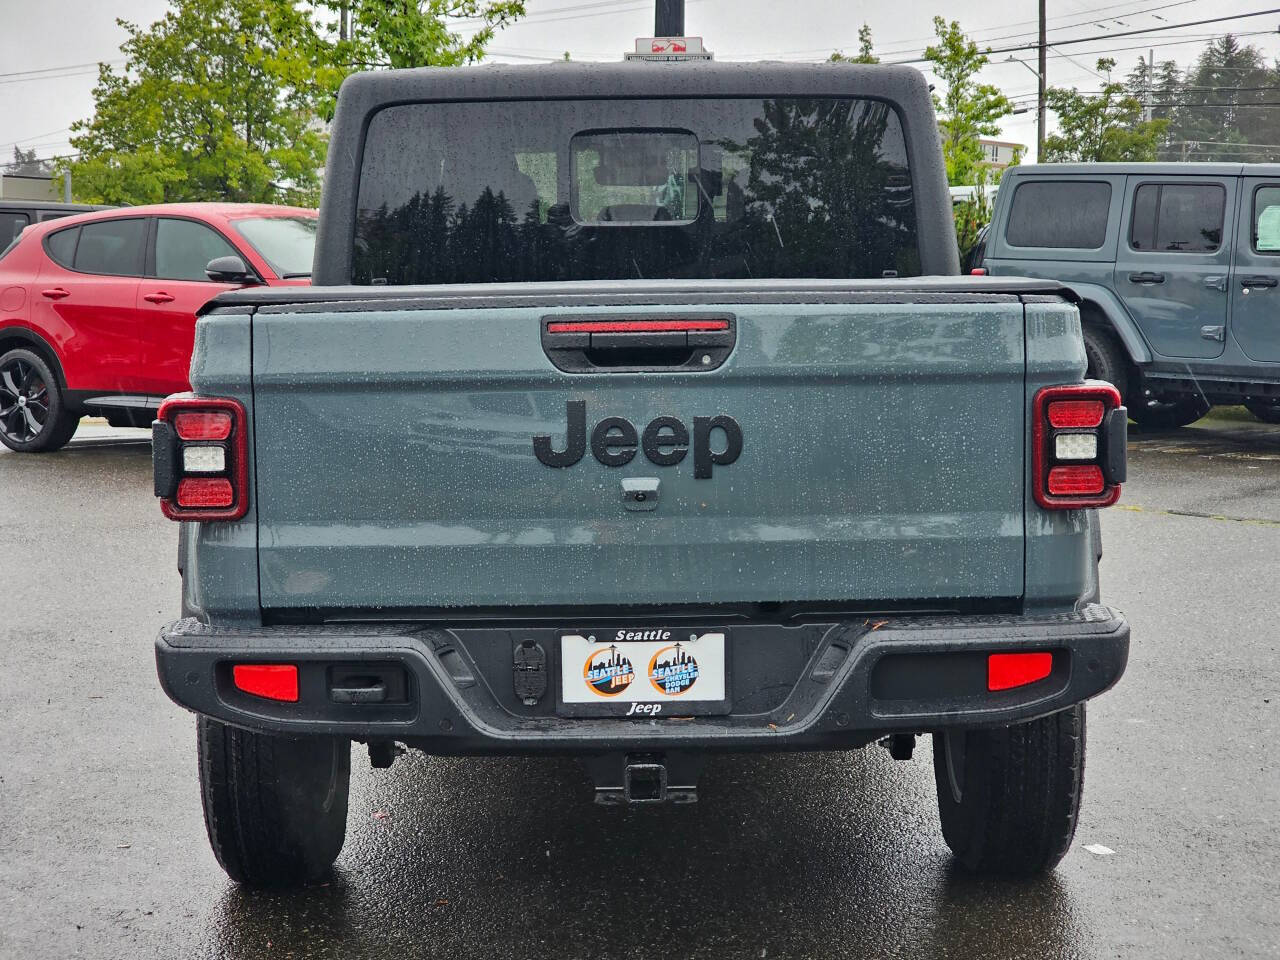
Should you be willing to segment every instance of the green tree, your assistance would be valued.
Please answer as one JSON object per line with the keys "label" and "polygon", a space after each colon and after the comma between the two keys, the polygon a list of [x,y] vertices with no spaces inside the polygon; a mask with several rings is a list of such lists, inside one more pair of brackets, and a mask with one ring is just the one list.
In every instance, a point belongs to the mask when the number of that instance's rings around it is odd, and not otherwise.
{"label": "green tree", "polygon": [[[315,0],[316,8],[338,18],[327,23],[324,39],[329,48],[326,59],[337,68],[336,78],[338,83],[350,72],[367,69],[462,65],[479,61],[497,31],[525,14],[525,0]],[[465,37],[450,26],[463,21],[478,29]],[[335,76],[328,72],[326,77],[331,83]],[[330,91],[336,94],[337,84],[333,83]]]}
{"label": "green tree", "polygon": [[941,17],[935,17],[933,22],[938,42],[925,50],[925,58],[934,65],[933,72],[946,87],[944,95],[934,95],[935,108],[940,116],[939,124],[948,180],[951,185],[967,185],[976,183],[983,166],[979,137],[999,134],[999,120],[1013,112],[1013,104],[996,86],[977,82],[977,74],[989,61],[987,54],[965,35],[956,21],[947,22]]}
{"label": "green tree", "polygon": [[[354,71],[386,67],[458,64],[478,60],[496,30],[524,12],[521,0],[173,0],[167,14],[148,28],[118,20],[129,36],[121,48],[126,63],[121,71],[100,65],[93,118],[73,123],[71,144],[79,155],[59,161],[58,170],[70,168],[79,200],[130,203],[206,200],[315,203],[327,141],[325,128],[340,81]],[[478,31],[464,38],[449,26],[454,18],[468,18]]]}
{"label": "green tree", "polygon": [[35,148],[25,151],[15,144],[13,148],[13,160],[2,168],[4,172],[14,176],[39,177],[47,177],[52,175],[52,165],[49,161],[38,159]]}
{"label": "green tree", "polygon": [[1177,98],[1177,108],[1171,123],[1166,155],[1174,159],[1198,161],[1261,161],[1273,158],[1269,145],[1280,143],[1280,124],[1271,105],[1280,93],[1280,82],[1257,47],[1243,44],[1233,36],[1228,35],[1208,43],[1192,69],[1188,70]]}
{"label": "green tree", "polygon": [[838,50],[832,53],[829,58],[829,62],[847,62],[867,64],[878,64],[881,59],[873,54],[873,44],[871,30],[868,24],[864,23],[860,28],[858,34],[858,54],[851,57]]}
{"label": "green tree", "polygon": [[[1127,90],[1126,84],[1112,81],[1109,76],[1116,62],[1108,57],[1097,60],[1097,71],[1108,77],[1099,94],[1081,93],[1075,89],[1049,88],[1045,100],[1057,118],[1057,131],[1045,137],[1045,162],[1154,161],[1168,120],[1163,119],[1143,120],[1143,104]],[[1146,84],[1145,71],[1136,80]]]}

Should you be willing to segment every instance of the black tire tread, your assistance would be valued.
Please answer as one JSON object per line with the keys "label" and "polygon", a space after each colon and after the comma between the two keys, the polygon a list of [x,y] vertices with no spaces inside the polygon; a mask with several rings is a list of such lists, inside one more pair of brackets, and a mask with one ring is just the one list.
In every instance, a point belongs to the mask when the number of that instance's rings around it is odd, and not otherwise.
{"label": "black tire tread", "polygon": [[1245,400],[1244,405],[1254,417],[1263,422],[1271,424],[1280,424],[1280,402],[1269,402],[1262,400],[1251,400]]}
{"label": "black tire tread", "polygon": [[1127,404],[1131,379],[1127,354],[1115,335],[1111,331],[1093,323],[1084,323],[1082,330],[1088,364],[1087,375],[1091,378],[1103,380],[1113,384]]}
{"label": "black tire tread", "polygon": [[198,718],[197,740],[203,808],[209,843],[219,863],[232,879],[251,886],[289,886],[322,879],[341,850],[346,818],[347,769],[340,770],[340,802],[335,803],[332,816],[314,823],[296,823],[298,809],[291,801],[291,793],[311,785],[290,783],[278,753],[282,750],[299,750],[305,742],[246,731],[202,717]]}
{"label": "black tire tread", "polygon": [[1074,837],[1082,797],[1085,749],[1085,710],[1083,704],[1030,722],[997,729],[971,732],[967,735],[963,798],[958,805],[951,797],[946,775],[943,739],[935,734],[935,770],[944,838],[964,867],[978,873],[1026,875],[1050,870],[1064,857]]}

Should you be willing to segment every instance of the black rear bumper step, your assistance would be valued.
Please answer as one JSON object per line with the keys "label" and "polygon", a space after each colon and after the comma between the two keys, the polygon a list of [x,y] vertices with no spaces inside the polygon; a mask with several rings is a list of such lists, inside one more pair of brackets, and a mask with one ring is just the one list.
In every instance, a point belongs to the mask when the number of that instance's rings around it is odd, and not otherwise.
{"label": "black rear bumper step", "polygon": [[[1102,693],[1119,679],[1127,663],[1130,630],[1122,614],[1100,604],[1086,604],[1074,613],[1046,617],[1008,616],[906,617],[790,627],[761,625],[734,629],[733,712],[722,716],[584,719],[556,716],[554,702],[560,679],[552,628],[506,629],[341,625],[220,629],[187,618],[165,626],[155,644],[162,687],[175,702],[198,713],[244,728],[294,735],[327,734],[362,740],[394,739],[439,754],[597,753],[604,751],[837,749],[863,745],[891,733],[1006,725],[1051,713]],[[279,703],[248,696],[230,685],[230,665],[245,662],[298,664],[300,697],[298,703]],[[512,690],[512,645],[531,635],[552,654],[550,694],[536,707],[519,702]],[[335,663],[349,671],[367,662],[375,675],[406,678],[402,698],[376,702],[342,702],[331,697],[325,685]],[[986,658],[989,653],[1052,651],[1051,675],[1028,686],[992,692],[986,690]]]}

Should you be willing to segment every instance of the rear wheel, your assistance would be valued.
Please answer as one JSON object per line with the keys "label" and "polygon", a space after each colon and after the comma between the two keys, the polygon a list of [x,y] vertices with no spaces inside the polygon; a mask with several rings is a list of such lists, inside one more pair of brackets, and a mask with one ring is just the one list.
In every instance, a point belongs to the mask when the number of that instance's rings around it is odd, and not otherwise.
{"label": "rear wheel", "polygon": [[1252,399],[1245,400],[1244,405],[1257,419],[1270,424],[1280,424],[1280,398],[1264,399]]}
{"label": "rear wheel", "polygon": [[1127,356],[1114,336],[1108,332],[1090,324],[1083,326],[1083,336],[1087,360],[1087,376],[1091,379],[1107,381],[1114,385],[1122,397],[1128,397],[1129,376]]}
{"label": "rear wheel", "polygon": [[217,860],[232,879],[253,886],[285,887],[315,881],[325,876],[341,850],[345,838],[350,770],[350,740],[328,737],[289,738],[241,730],[202,716],[198,718],[197,740],[202,800],[208,837]]}
{"label": "rear wheel", "polygon": [[74,433],[79,421],[78,414],[68,409],[56,377],[49,365],[39,354],[19,347],[0,356],[0,442],[14,451],[36,453],[53,451],[65,445]]}
{"label": "rear wheel", "polygon": [[1085,707],[1081,705],[1032,721],[1003,728],[934,734],[934,765],[942,832],[947,843],[962,866],[977,873],[1028,874],[1051,870],[1066,853],[1074,835],[1081,800],[1085,751]]}

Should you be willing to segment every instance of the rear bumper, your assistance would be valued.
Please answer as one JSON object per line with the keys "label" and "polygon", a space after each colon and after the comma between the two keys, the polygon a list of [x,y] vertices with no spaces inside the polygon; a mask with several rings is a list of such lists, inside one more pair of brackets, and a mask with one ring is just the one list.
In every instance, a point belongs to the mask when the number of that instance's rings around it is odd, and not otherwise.
{"label": "rear bumper", "polygon": [[[1102,693],[1119,679],[1127,662],[1130,628],[1120,612],[1088,603],[1075,613],[1050,617],[994,616],[921,617],[792,626],[757,624],[729,627],[733,649],[732,712],[721,716],[587,719],[557,716],[558,631],[543,627],[511,629],[344,625],[237,629],[207,626],[191,618],[167,624],[156,641],[158,674],[168,696],[188,709],[237,726],[282,734],[332,734],[360,740],[396,740],[439,754],[595,753],[618,750],[780,750],[837,749],[863,745],[890,733],[1011,724],[1054,712]],[[244,694],[230,683],[232,663],[297,663],[299,670],[299,702],[279,703]],[[989,653],[1052,651],[1054,668],[1048,677],[1023,687],[993,692],[986,690],[986,664]],[[404,671],[396,703],[336,703],[331,690],[335,670],[358,669]],[[548,650],[546,694],[529,706],[511,692],[513,647],[529,637]]]}

